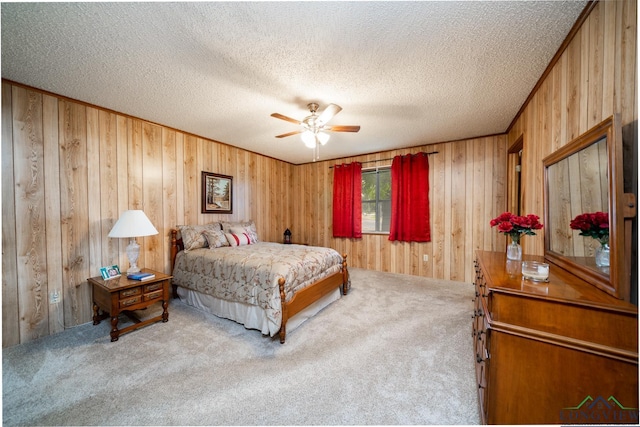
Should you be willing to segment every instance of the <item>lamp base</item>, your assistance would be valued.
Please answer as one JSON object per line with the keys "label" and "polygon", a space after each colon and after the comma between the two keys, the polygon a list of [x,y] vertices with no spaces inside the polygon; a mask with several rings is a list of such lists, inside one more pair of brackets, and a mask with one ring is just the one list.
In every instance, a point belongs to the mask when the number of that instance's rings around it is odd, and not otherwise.
{"label": "lamp base", "polygon": [[140,268],[137,266],[137,262],[139,255],[140,247],[137,243],[135,238],[131,238],[129,245],[126,248],[127,257],[128,257],[130,265],[129,269],[127,270],[127,274],[136,273],[140,272]]}

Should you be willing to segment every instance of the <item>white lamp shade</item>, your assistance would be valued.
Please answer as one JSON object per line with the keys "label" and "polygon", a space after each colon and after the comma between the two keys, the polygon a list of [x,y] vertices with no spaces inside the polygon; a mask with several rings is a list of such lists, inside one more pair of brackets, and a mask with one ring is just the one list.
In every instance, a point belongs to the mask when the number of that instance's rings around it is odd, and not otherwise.
{"label": "white lamp shade", "polygon": [[309,148],[313,148],[316,146],[316,142],[315,135],[314,133],[308,130],[306,131],[305,131],[301,134],[301,138],[305,145]]}
{"label": "white lamp shade", "polygon": [[330,137],[330,135],[326,133],[322,132],[318,132],[320,133],[317,133],[317,137],[321,144],[324,145],[327,143]]}
{"label": "white lamp shade", "polygon": [[126,210],[120,217],[109,233],[107,237],[118,238],[126,238],[146,236],[155,235],[159,233],[142,210]]}

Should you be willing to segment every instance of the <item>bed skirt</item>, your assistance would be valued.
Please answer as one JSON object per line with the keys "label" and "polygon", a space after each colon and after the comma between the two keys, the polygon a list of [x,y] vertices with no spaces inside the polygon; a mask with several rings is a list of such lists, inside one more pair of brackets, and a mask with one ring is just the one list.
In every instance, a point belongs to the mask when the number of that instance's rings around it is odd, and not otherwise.
{"label": "bed skirt", "polygon": [[[237,302],[230,302],[208,295],[178,286],[177,293],[181,301],[196,308],[219,317],[232,320],[244,325],[248,329],[255,329],[260,331],[263,335],[274,336],[279,333],[279,328],[271,321],[267,317],[265,312],[261,307]],[[293,331],[305,321],[315,315],[327,306],[341,298],[342,292],[339,286],[335,290],[310,305],[294,316],[288,319],[286,326],[287,332]]]}

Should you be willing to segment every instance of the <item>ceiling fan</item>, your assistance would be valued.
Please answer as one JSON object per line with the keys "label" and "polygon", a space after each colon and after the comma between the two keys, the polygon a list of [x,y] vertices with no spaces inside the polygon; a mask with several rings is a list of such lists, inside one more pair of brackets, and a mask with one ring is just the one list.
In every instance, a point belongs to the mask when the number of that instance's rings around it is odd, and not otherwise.
{"label": "ceiling fan", "polygon": [[329,136],[326,132],[359,132],[360,126],[335,125],[329,126],[327,122],[343,109],[335,104],[329,104],[321,114],[317,113],[319,105],[316,103],[309,103],[308,106],[311,114],[300,121],[278,113],[271,114],[272,117],[287,121],[302,126],[298,130],[275,136],[278,138],[283,138],[301,133],[301,137],[306,146],[315,150],[315,154],[314,161],[318,160],[319,146],[327,143]]}

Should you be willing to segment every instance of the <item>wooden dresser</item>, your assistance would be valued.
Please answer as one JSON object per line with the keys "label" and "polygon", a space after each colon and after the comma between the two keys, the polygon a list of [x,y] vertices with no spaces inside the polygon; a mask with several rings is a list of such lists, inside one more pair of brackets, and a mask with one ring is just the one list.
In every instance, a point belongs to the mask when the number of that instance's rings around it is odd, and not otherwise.
{"label": "wooden dresser", "polygon": [[[549,282],[540,284],[522,279],[520,262],[507,262],[505,253],[477,252],[473,325],[473,335],[480,409],[482,422],[486,424],[583,424],[638,423],[638,319],[636,306],[614,298],[558,267],[551,264]],[[544,261],[542,257],[525,257],[524,260]]]}

